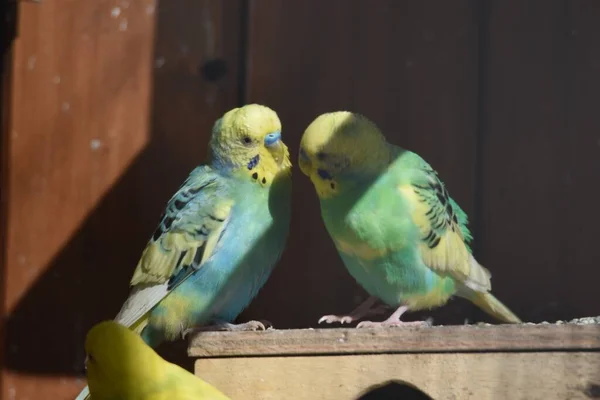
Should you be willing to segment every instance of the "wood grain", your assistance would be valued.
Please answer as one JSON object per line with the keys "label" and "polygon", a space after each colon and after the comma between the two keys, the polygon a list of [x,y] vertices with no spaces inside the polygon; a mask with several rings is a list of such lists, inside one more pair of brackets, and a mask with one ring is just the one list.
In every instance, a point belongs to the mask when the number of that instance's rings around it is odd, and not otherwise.
{"label": "wood grain", "polygon": [[[93,0],[81,2],[71,1],[21,2],[19,37],[15,43],[11,122],[7,134],[10,154],[7,242],[4,315],[7,334],[7,356],[4,363],[2,398],[67,398],[74,397],[84,383],[84,337],[89,328],[100,320],[114,318],[127,295],[129,279],[145,244],[152,233],[167,200],[193,167],[204,161],[211,125],[224,111],[237,105],[238,86],[240,1],[176,0],[158,3],[153,0]],[[228,69],[226,74],[209,80],[203,72],[204,64],[220,58]],[[183,347],[174,358],[182,365],[187,361]],[[32,340],[32,332],[44,332],[45,341]]]}
{"label": "wood grain", "polygon": [[[150,105],[151,59],[153,40],[154,15],[146,12],[153,0],[129,1],[127,7],[104,0],[86,2],[56,1],[38,3],[20,2],[18,37],[14,43],[10,119],[10,125],[4,133],[8,147],[7,224],[6,253],[2,255],[5,266],[5,290],[3,306],[7,348],[3,363],[2,398],[22,399],[40,397],[60,399],[74,393],[81,383],[69,376],[82,372],[82,340],[84,315],[91,315],[93,308],[85,298],[95,292],[83,283],[87,269],[85,239],[79,230],[86,219],[149,141],[148,114]],[[30,336],[33,331],[44,331],[49,342],[44,346]],[[62,258],[62,267],[57,267],[55,261],[66,247],[70,256]],[[112,13],[116,6],[121,14]]]}
{"label": "wood grain", "polygon": [[269,330],[262,332],[209,332],[199,333],[190,340],[188,355],[194,357],[250,356],[346,354],[369,353],[405,353],[486,351],[600,350],[600,325],[568,325],[509,325],[487,326],[451,326],[426,328],[386,329],[335,329]]}
{"label": "wood grain", "polygon": [[[419,153],[437,169],[454,197],[468,213],[473,213],[477,114],[478,38],[478,1],[463,0],[450,2],[379,0],[375,8],[369,0],[296,1],[252,0],[250,4],[250,23],[248,41],[247,101],[263,103],[274,108],[280,115],[283,126],[283,137],[289,147],[295,163],[301,135],[310,122],[321,113],[345,109],[362,113],[378,124],[390,141]],[[292,230],[281,263],[242,319],[265,318],[281,328],[315,327],[319,317],[325,314],[350,312],[366,295],[348,274],[323,226],[316,194],[308,179],[296,168],[294,172]],[[459,300],[438,311],[406,315],[410,320],[434,315],[439,323],[462,323],[471,316],[471,304]]]}
{"label": "wood grain", "polygon": [[[2,72],[0,79],[0,261],[0,273],[5,277],[6,265],[5,260],[8,211],[8,177],[9,157],[10,155],[8,150],[9,138],[8,132],[10,125],[10,104],[12,80],[12,46],[3,51],[0,68]],[[6,350],[6,326],[0,323],[0,338],[2,345],[0,349],[0,365],[4,365],[5,354]],[[0,289],[0,296],[4,300],[6,290],[3,280]],[[0,377],[0,392],[1,390],[2,381]]]}
{"label": "wood grain", "polygon": [[[200,359],[195,362],[195,374],[218,388],[234,400],[276,400],[280,399],[311,400],[359,400],[382,385],[393,383],[412,385],[437,400],[472,399],[480,400],[495,399],[535,400],[558,399],[585,399],[596,398],[600,384],[600,353],[579,353],[558,352],[552,353],[412,354],[392,355],[388,354],[353,356],[279,357],[210,359]],[[418,398],[400,395],[401,391],[397,389],[397,394],[384,398]]]}
{"label": "wood grain", "polygon": [[598,314],[598,303],[589,298],[596,290],[600,275],[595,255],[597,247],[596,238],[600,236],[600,213],[596,210],[600,199],[600,188],[589,183],[597,180],[600,168],[599,114],[592,110],[599,100],[600,80],[597,72],[600,65],[600,31],[596,22],[600,16],[600,7],[593,1],[536,0],[517,4],[500,0],[487,2],[484,69],[482,100],[483,104],[480,187],[480,231],[478,237],[482,263],[492,270],[494,292],[502,299],[515,299],[513,311],[523,319],[532,322],[570,318]]}

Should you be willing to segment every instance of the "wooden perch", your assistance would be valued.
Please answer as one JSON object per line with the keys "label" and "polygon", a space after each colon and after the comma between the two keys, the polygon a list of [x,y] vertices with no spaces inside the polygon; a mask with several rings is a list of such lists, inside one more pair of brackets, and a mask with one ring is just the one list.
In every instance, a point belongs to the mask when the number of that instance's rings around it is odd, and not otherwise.
{"label": "wooden perch", "polygon": [[[381,398],[373,394],[382,386],[395,391],[382,398],[415,398],[401,393],[402,385],[412,386],[436,400],[465,399],[479,400],[494,399],[528,400],[600,398],[600,324],[524,324],[487,326],[447,326],[423,328],[270,330],[262,332],[202,332],[192,337],[188,351],[190,356],[195,357],[195,373],[224,392],[234,400],[274,400],[283,399],[306,400],[356,400]],[[372,397],[362,397],[371,392]]]}
{"label": "wooden perch", "polygon": [[600,351],[600,324],[583,325],[573,324],[557,325],[553,324],[523,325],[448,326],[416,328],[360,329],[314,329],[270,330],[259,332],[199,332],[191,338],[187,355],[194,357],[260,356],[350,354],[465,352],[559,351],[569,350]]}

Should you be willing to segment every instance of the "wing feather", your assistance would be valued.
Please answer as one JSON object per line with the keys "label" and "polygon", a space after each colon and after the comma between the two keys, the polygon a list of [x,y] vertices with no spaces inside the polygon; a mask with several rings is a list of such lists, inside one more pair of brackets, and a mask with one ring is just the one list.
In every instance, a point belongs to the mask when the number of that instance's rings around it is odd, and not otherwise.
{"label": "wing feather", "polygon": [[466,215],[450,197],[444,185],[438,178],[436,172],[422,159],[421,165],[413,171],[411,183],[400,185],[399,189],[403,196],[412,206],[414,223],[418,226],[421,236],[419,247],[423,261],[431,269],[442,275],[448,275],[477,291],[489,291],[491,287],[491,273],[478,263],[471,254],[468,243],[471,239],[471,235],[466,225],[467,219]]}
{"label": "wing feather", "polygon": [[126,326],[134,326],[157,304],[196,270],[200,268],[215,251],[228,222],[233,202],[227,195],[227,191],[219,176],[209,166],[202,166],[193,171],[188,178],[170,200],[155,232],[143,252],[131,280],[132,290],[115,320]]}

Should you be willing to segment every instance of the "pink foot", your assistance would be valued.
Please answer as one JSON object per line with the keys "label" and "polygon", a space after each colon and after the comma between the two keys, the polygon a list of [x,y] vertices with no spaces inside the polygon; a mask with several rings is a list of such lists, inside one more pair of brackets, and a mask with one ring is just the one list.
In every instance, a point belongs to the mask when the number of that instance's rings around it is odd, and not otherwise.
{"label": "pink foot", "polygon": [[318,322],[320,324],[324,322],[329,324],[337,322],[342,324],[347,323],[351,323],[358,320],[363,318],[368,315],[376,315],[384,313],[388,308],[385,304],[374,308],[372,308],[377,300],[378,299],[372,296],[347,315],[326,315],[321,317]]}
{"label": "pink foot", "polygon": [[329,324],[333,323],[338,322],[342,324],[346,323],[350,323],[358,319],[356,316],[348,315],[325,315],[320,318],[318,322],[320,324],[324,322]]}
{"label": "pink foot", "polygon": [[409,309],[405,306],[400,306],[387,320],[379,322],[368,321],[364,321],[358,324],[356,328],[367,328],[390,327],[398,327],[421,326],[427,326],[431,325],[429,321],[424,321],[404,322],[400,320],[401,315]]}
{"label": "pink foot", "polygon": [[254,331],[271,329],[273,325],[268,321],[264,320],[260,321],[252,320],[245,323],[235,324],[219,321],[212,325],[205,326],[194,328],[190,328],[182,332],[182,337],[184,338],[191,333],[211,331]]}

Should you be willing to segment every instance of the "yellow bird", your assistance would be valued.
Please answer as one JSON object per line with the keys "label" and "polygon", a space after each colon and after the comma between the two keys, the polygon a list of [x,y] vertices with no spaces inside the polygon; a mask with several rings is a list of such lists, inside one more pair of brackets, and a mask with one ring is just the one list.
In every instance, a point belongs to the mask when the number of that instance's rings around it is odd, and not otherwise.
{"label": "yellow bird", "polygon": [[163,359],[136,334],[124,326],[114,321],[104,321],[94,326],[87,334],[85,346],[87,355],[86,360],[86,367],[89,389],[92,400],[225,400],[230,399],[211,385],[184,369]]}

